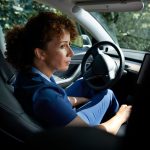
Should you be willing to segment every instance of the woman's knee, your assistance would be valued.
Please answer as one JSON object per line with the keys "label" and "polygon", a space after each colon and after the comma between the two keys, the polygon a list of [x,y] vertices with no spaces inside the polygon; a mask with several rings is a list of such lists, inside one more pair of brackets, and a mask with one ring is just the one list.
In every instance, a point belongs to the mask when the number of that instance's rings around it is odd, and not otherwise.
{"label": "woman's knee", "polygon": [[116,108],[116,111],[118,109],[119,105],[118,101],[114,93],[111,89],[108,89],[108,92],[110,96],[110,100],[112,101],[112,106],[113,104]]}
{"label": "woman's knee", "polygon": [[108,89],[107,92],[110,97],[111,100],[116,100],[116,98],[114,92],[110,89]]}
{"label": "woman's knee", "polygon": [[113,97],[114,93],[111,89],[108,89],[98,92],[99,94],[108,95],[112,95]]}
{"label": "woman's knee", "polygon": [[114,96],[114,92],[110,89],[107,89],[107,93],[113,96]]}
{"label": "woman's knee", "polygon": [[106,97],[107,101],[111,101],[110,102],[114,100],[115,99],[116,100],[114,93],[111,89],[107,89],[103,91],[102,94],[103,96],[104,94],[107,98]]}

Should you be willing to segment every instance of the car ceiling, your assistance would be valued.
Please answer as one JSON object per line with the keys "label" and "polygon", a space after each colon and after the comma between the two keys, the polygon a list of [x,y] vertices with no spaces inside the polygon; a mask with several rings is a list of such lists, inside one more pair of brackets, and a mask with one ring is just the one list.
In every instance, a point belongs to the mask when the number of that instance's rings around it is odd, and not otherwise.
{"label": "car ceiling", "polygon": [[42,3],[51,4],[55,6],[65,4],[72,6],[78,6],[83,8],[89,11],[93,11],[106,12],[114,11],[120,12],[131,11],[135,11],[143,9],[144,5],[144,2],[141,0],[112,0],[114,1],[106,0],[60,0],[35,0]]}

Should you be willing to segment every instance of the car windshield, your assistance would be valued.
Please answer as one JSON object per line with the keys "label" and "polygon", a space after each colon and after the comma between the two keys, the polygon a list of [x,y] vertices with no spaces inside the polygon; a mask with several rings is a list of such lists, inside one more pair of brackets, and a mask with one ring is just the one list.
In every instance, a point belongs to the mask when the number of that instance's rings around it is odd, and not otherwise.
{"label": "car windshield", "polygon": [[125,50],[126,49],[142,51],[149,51],[150,49],[150,27],[149,20],[150,8],[150,4],[145,4],[145,8],[140,11],[128,12],[113,12],[109,13],[91,12],[91,13],[96,19],[105,29],[109,34],[115,42],[115,43],[119,44],[119,46]]}

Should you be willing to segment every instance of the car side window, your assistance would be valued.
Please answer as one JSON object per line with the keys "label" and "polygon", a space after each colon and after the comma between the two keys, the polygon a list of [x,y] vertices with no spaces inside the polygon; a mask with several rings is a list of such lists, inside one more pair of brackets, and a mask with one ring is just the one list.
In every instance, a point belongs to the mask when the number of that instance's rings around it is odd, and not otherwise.
{"label": "car side window", "polygon": [[92,39],[91,41],[92,37],[86,30],[85,32],[85,29],[80,26],[80,25],[76,23],[77,28],[78,32],[78,36],[75,41],[74,40],[71,44],[71,47],[75,54],[85,52],[92,46]]}
{"label": "car side window", "polygon": [[[18,1],[14,1],[10,2],[8,1],[3,3],[2,3],[0,7],[2,11],[2,12],[6,12],[5,13],[1,13],[0,17],[1,25],[4,30],[4,33],[15,25],[17,24],[22,25],[20,24],[24,25],[30,16],[35,15],[40,11],[51,11],[60,14],[62,14],[63,13],[59,10],[55,8],[42,4],[40,4],[35,1],[28,3],[27,3],[24,1],[21,2],[21,3]],[[91,47],[91,43],[89,35],[86,33],[85,32],[80,25],[76,23],[77,25],[77,29],[79,34],[75,41],[74,40],[71,44],[71,46],[75,54],[80,53],[87,51],[88,48]],[[11,10],[6,10],[6,8],[8,8]],[[9,17],[10,15],[11,13],[11,18]]]}

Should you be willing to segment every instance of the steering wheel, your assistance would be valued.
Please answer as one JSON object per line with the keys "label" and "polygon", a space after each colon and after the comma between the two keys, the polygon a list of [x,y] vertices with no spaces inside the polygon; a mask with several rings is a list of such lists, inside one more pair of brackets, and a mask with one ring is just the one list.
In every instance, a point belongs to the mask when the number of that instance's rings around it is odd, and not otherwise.
{"label": "steering wheel", "polygon": [[[84,56],[81,65],[81,71],[83,78],[87,83],[90,87],[96,90],[103,90],[109,88],[117,82],[121,77],[123,73],[124,69],[124,67],[125,59],[122,51],[118,46],[111,42],[107,41],[103,41],[99,42],[94,45],[89,49],[88,50]],[[117,53],[119,57],[119,64],[113,59],[108,55],[107,55],[100,50],[101,49],[99,48],[105,46],[110,46],[114,48],[114,49]]]}

